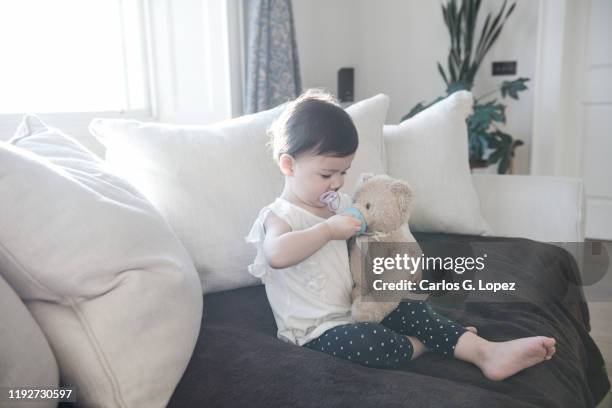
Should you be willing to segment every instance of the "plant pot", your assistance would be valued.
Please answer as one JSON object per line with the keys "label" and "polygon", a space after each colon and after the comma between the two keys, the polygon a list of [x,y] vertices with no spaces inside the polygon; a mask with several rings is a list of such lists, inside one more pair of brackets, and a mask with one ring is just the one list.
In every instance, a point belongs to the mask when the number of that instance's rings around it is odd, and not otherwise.
{"label": "plant pot", "polygon": [[481,168],[486,168],[488,165],[488,161],[486,160],[480,160],[470,159],[469,162],[470,169]]}

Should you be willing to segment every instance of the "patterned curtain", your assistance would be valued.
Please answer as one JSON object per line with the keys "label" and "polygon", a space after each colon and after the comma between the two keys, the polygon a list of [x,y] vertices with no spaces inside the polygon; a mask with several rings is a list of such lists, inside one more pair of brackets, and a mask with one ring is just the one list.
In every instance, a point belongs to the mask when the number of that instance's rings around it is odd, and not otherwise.
{"label": "patterned curtain", "polygon": [[247,22],[247,60],[245,113],[252,113],[271,108],[296,97],[301,93],[301,82],[299,70],[299,64],[293,18],[291,0],[246,0]]}

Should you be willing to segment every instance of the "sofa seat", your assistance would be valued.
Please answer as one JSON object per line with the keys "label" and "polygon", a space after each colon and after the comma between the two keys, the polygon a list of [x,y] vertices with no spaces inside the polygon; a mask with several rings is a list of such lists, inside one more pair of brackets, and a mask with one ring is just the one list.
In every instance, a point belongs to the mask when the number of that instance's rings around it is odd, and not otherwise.
{"label": "sofa seat", "polygon": [[557,339],[557,352],[553,359],[519,373],[502,382],[487,381],[476,366],[428,352],[399,370],[369,368],[316,351],[282,342],[276,338],[276,326],[262,285],[205,295],[202,330],[190,363],[168,406],[253,407],[431,407],[594,407],[610,389],[601,354],[589,334],[589,316],[574,258],[557,246],[524,239],[416,233],[415,237],[428,254],[471,255],[484,248],[488,255],[486,268],[480,272],[457,274],[451,271],[425,271],[424,278],[446,280],[480,279],[516,282],[517,291],[506,292],[432,293],[431,302],[438,311],[466,325],[476,325],[480,335],[490,340],[500,341],[532,335],[548,335]]}

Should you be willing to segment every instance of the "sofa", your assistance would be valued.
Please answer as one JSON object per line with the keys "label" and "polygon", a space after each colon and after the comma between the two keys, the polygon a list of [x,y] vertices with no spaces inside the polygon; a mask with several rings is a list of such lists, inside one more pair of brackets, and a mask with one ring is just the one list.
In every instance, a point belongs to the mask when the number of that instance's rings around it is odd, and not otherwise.
{"label": "sofa", "polygon": [[[471,109],[472,95],[465,91],[456,93],[399,125],[385,125],[389,98],[379,94],[346,108],[358,129],[360,145],[344,189],[350,194],[359,173],[386,173],[409,182],[415,197],[409,226],[420,245],[430,254],[460,256],[488,253],[487,268],[477,276],[493,280],[511,280],[522,289],[514,293],[433,291],[430,300],[436,309],[463,324],[476,326],[483,337],[496,341],[531,335],[550,335],[557,339],[557,355],[551,360],[499,382],[486,380],[474,365],[428,353],[399,370],[369,368],[276,339],[276,324],[260,280],[246,272],[256,252],[244,239],[259,210],[280,193],[283,181],[266,146],[266,131],[283,107],[204,126],[146,123],[133,120],[97,118],[91,123],[88,134],[75,139],[29,114],[9,141],[0,143],[0,189],[3,219],[0,223],[0,288],[4,314],[0,329],[1,389],[35,387],[74,387],[76,400],[59,406],[141,407],[170,406],[263,406],[344,407],[397,406],[594,407],[610,389],[602,355],[590,336],[589,312],[582,287],[581,255],[563,244],[584,242],[584,194],[581,179],[519,175],[471,175],[468,164],[465,120]],[[475,276],[444,269],[423,271],[430,279],[459,281]],[[104,146],[104,151],[91,152],[81,143],[92,136]],[[6,406],[24,406],[24,402],[5,399]]]}

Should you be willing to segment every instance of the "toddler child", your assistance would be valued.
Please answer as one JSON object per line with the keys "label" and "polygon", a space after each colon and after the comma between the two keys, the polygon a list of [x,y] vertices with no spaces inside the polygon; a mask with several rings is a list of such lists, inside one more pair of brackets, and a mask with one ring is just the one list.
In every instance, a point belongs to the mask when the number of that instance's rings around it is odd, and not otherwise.
{"label": "toddler child", "polygon": [[258,247],[256,258],[248,271],[262,280],[278,329],[277,338],[367,366],[385,368],[399,368],[428,350],[473,363],[491,380],[502,380],[526,368],[551,358],[555,352],[555,340],[549,337],[537,336],[501,342],[488,341],[477,335],[475,328],[463,326],[435,312],[426,301],[403,301],[379,323],[356,323],[351,318],[351,295],[352,283],[346,241],[360,230],[360,220],[340,213],[352,203],[350,197],[340,192],[341,206],[334,213],[320,198],[331,191],[337,192],[342,187],[358,146],[358,133],[350,117],[329,94],[318,90],[309,90],[290,103],[269,129],[274,158],[285,178],[284,190],[275,201],[261,210],[247,238]]}

